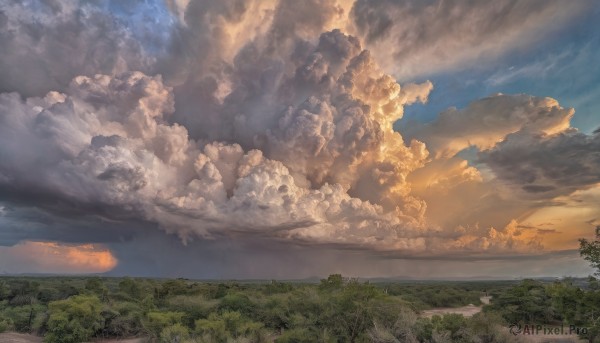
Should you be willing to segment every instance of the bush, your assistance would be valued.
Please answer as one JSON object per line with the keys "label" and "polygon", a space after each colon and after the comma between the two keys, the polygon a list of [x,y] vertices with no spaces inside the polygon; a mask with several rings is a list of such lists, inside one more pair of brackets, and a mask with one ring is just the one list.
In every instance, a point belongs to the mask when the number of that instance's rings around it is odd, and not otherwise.
{"label": "bush", "polygon": [[142,320],[144,317],[142,309],[138,304],[130,302],[117,302],[109,308],[105,308],[102,312],[102,314],[105,319],[104,333],[111,336],[124,337],[136,335],[143,329]]}
{"label": "bush", "polygon": [[188,329],[180,324],[176,324],[166,328],[161,332],[160,339],[160,343],[179,343],[189,338],[189,333]]}
{"label": "bush", "polygon": [[166,309],[172,311],[181,311],[185,313],[182,324],[192,327],[194,323],[197,319],[205,318],[209,316],[209,314],[215,311],[219,301],[213,300],[206,300],[200,296],[188,296],[180,295],[167,299],[165,306]]}
{"label": "bush", "polygon": [[118,287],[120,292],[124,294],[133,299],[141,299],[143,295],[141,285],[140,287],[140,282],[131,278],[125,278],[119,283]]}
{"label": "bush", "polygon": [[255,306],[248,296],[244,294],[239,294],[229,294],[223,297],[218,308],[223,311],[234,311],[239,312],[245,315],[250,316],[254,313]]}
{"label": "bush", "polygon": [[49,316],[47,325],[48,331],[45,337],[45,342],[50,343],[71,343],[82,342],[88,340],[99,330],[104,327],[104,322],[101,312],[102,306],[100,301],[96,296],[90,295],[78,295],[65,300],[51,302],[49,305]]}
{"label": "bush", "polygon": [[29,332],[32,330],[33,322],[37,314],[44,311],[45,307],[41,305],[37,304],[33,305],[15,306],[6,308],[3,312],[3,316],[8,319],[10,319],[12,329],[19,332]]}
{"label": "bush", "polygon": [[206,319],[200,319],[195,322],[196,331],[200,336],[204,336],[210,338],[212,342],[226,342],[231,338],[236,339],[241,337],[252,338],[252,341],[262,341],[263,334],[262,333],[263,324],[251,321],[238,312],[231,312],[227,311],[220,314],[212,314]]}
{"label": "bush", "polygon": [[4,281],[0,281],[0,301],[3,300],[7,299],[11,293],[11,290],[8,284]]}
{"label": "bush", "polygon": [[1,313],[0,315],[0,333],[4,332],[12,328],[12,321],[8,318],[4,317]]}
{"label": "bush", "polygon": [[279,337],[275,341],[275,343],[310,343],[319,341],[316,334],[308,329],[303,328],[301,329],[294,329],[286,331]]}
{"label": "bush", "polygon": [[159,337],[163,330],[167,327],[180,323],[184,314],[185,313],[179,312],[161,312],[153,311],[149,312],[143,322],[143,324],[148,333],[149,334],[155,337]]}

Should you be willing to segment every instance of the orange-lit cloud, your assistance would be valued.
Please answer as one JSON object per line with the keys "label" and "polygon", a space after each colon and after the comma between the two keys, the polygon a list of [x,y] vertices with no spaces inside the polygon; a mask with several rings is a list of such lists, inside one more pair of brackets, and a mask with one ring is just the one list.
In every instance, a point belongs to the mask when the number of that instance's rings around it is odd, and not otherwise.
{"label": "orange-lit cloud", "polygon": [[26,241],[11,247],[0,247],[0,271],[10,273],[19,272],[24,269],[31,271],[43,273],[99,273],[109,271],[117,265],[117,260],[108,249],[100,245],[94,244],[84,244],[76,245],[51,242]]}

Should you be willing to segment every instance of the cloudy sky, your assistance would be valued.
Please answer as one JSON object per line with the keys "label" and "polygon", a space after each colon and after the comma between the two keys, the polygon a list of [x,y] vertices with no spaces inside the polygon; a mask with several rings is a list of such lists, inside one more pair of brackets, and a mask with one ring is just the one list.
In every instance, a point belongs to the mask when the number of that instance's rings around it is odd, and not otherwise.
{"label": "cloudy sky", "polygon": [[341,0],[333,1],[255,0],[32,0],[0,2],[0,273],[104,273],[122,275],[204,278],[301,278],[339,273],[367,277],[459,278],[588,275],[590,270],[577,254],[578,238],[590,238],[600,219],[600,8],[591,0],[502,0],[491,2],[460,0]]}

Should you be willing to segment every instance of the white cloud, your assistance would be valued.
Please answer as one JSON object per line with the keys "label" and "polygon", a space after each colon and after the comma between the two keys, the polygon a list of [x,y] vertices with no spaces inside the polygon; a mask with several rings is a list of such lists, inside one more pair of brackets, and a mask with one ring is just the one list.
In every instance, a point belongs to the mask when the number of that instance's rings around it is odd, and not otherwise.
{"label": "white cloud", "polygon": [[519,49],[526,49],[544,37],[550,36],[557,29],[577,15],[594,6],[593,1],[578,1],[567,6],[561,1],[510,1],[506,0],[489,2],[431,1],[357,0],[354,5],[352,15],[357,35],[365,41],[368,48],[373,51],[379,63],[401,80],[419,79],[437,73],[460,69],[471,68],[492,62],[512,51]]}
{"label": "white cloud", "polygon": [[486,98],[474,101],[464,109],[450,108],[439,114],[434,121],[423,124],[417,124],[407,127],[404,131],[405,135],[424,141],[429,149],[437,156],[444,156],[451,157],[462,150],[474,146],[481,150],[490,149],[503,140],[508,134],[521,131],[533,134],[553,134],[569,128],[571,119],[575,111],[571,108],[564,108],[554,99],[529,96],[524,94],[518,95],[508,95],[498,94]]}

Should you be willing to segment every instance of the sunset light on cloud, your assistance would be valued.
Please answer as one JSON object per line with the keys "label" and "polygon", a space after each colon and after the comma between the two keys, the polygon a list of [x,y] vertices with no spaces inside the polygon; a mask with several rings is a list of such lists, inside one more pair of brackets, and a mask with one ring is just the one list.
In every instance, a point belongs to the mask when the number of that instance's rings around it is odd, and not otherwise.
{"label": "sunset light on cloud", "polygon": [[512,276],[516,259],[543,276],[589,274],[585,261],[577,260],[578,238],[590,238],[600,221],[600,73],[600,39],[589,32],[600,30],[597,4],[592,1],[531,0],[486,2],[385,0],[325,1],[259,0],[37,1],[0,3],[0,163],[0,273],[92,273],[209,278],[299,278],[338,272],[360,276]]}
{"label": "sunset light on cloud", "polygon": [[103,247],[91,244],[77,245],[66,245],[53,242],[45,242],[25,241],[11,247],[0,247],[0,253],[3,257],[0,268],[3,272],[20,273],[21,269],[13,269],[16,264],[25,264],[27,268],[30,272],[43,273],[100,273],[108,271],[116,266],[117,261],[110,251]]}

